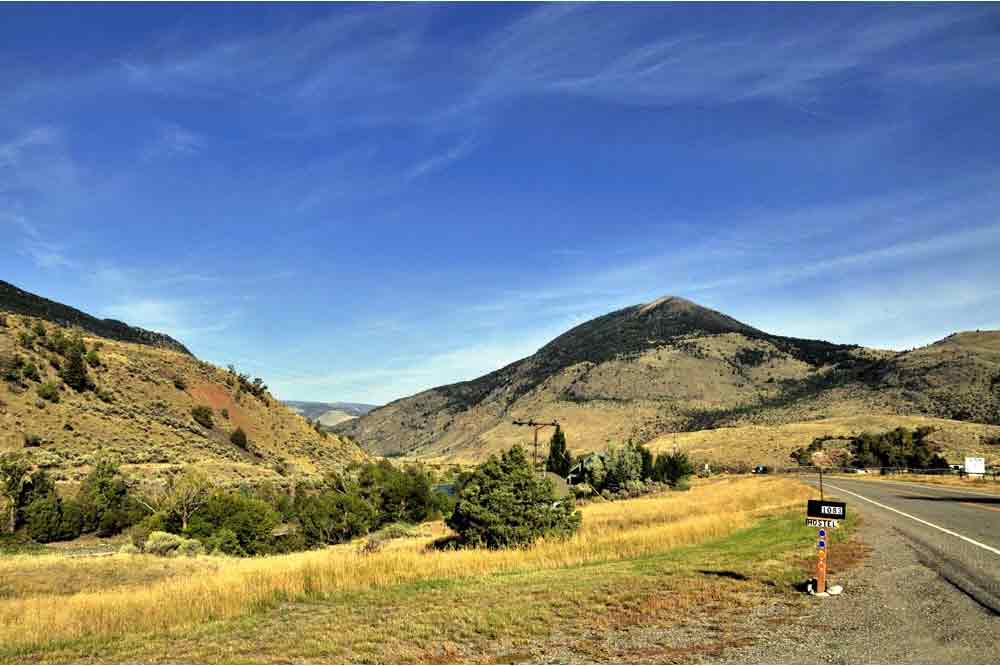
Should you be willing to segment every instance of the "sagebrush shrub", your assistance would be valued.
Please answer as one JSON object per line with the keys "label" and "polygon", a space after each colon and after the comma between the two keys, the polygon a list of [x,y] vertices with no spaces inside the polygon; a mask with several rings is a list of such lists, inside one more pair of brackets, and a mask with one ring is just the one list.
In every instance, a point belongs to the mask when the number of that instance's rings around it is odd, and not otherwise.
{"label": "sagebrush shrub", "polygon": [[168,556],[180,548],[185,539],[180,536],[166,532],[154,531],[148,535],[144,545],[144,552],[154,555],[161,556]]}
{"label": "sagebrush shrub", "polygon": [[214,427],[213,412],[210,407],[203,405],[199,405],[192,408],[192,418],[200,425],[207,429],[211,429]]}
{"label": "sagebrush shrub", "polygon": [[47,400],[53,403],[58,403],[60,399],[58,383],[50,380],[42,383],[35,389],[40,398]]}
{"label": "sagebrush shrub", "polygon": [[248,450],[248,439],[246,433],[241,427],[237,427],[230,435],[230,439],[231,443],[243,450]]}
{"label": "sagebrush shrub", "polygon": [[20,331],[18,335],[18,341],[19,345],[26,349],[30,350],[34,350],[34,336],[28,331]]}
{"label": "sagebrush shrub", "polygon": [[202,543],[195,539],[183,539],[176,551],[178,555],[181,555],[189,557],[194,557],[205,553],[205,549]]}
{"label": "sagebrush shrub", "polygon": [[21,367],[21,372],[24,378],[37,382],[42,380],[38,369],[34,363],[30,361],[25,361]]}
{"label": "sagebrush shrub", "polygon": [[13,382],[20,382],[22,376],[21,371],[23,360],[16,354],[4,354],[0,356],[0,378]]}

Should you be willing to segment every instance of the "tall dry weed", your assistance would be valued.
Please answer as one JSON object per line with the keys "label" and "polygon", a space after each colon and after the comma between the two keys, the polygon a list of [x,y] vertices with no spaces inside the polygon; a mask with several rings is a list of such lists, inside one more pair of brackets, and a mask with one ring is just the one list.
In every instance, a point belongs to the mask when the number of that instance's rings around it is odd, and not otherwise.
{"label": "tall dry weed", "polygon": [[[428,539],[401,541],[377,553],[363,554],[354,546],[248,560],[228,559],[211,574],[185,573],[148,585],[62,595],[41,595],[0,601],[0,645],[29,648],[49,641],[85,638],[110,638],[124,634],[157,631],[239,616],[281,601],[321,598],[347,591],[375,589],[433,579],[468,579],[494,573],[564,567],[582,563],[628,559],[722,537],[751,524],[756,515],[789,507],[804,500],[809,493],[801,484],[785,479],[735,479],[702,484],[687,493],[673,493],[584,507],[583,529],[569,540],[540,542],[529,549],[503,551],[438,551],[426,549]],[[145,556],[117,556],[121,567],[140,566]],[[15,573],[8,566],[3,573]]]}

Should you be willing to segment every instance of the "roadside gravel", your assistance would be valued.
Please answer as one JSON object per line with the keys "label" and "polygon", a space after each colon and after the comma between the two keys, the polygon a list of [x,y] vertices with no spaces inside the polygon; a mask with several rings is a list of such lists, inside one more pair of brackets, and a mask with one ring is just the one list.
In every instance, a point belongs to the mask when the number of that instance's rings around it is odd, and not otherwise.
{"label": "roadside gravel", "polygon": [[919,546],[894,527],[883,511],[866,511],[857,535],[872,549],[868,558],[833,581],[845,587],[844,595],[822,599],[811,599],[807,608],[763,605],[749,614],[739,633],[759,636],[752,645],[725,650],[718,661],[725,663],[1000,663],[1000,616],[986,609],[946,581],[920,553]]}

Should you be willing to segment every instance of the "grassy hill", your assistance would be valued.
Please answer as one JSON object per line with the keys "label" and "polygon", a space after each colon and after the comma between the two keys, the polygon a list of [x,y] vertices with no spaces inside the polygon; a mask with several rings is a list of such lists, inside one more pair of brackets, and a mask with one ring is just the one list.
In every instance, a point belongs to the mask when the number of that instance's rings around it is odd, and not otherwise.
{"label": "grassy hill", "polygon": [[[75,331],[42,318],[0,312],[0,452],[20,451],[63,483],[77,482],[86,474],[98,451],[118,456],[129,476],[150,480],[163,478],[184,465],[196,465],[221,483],[258,482],[269,478],[277,482],[303,476],[316,476],[365,456],[355,445],[338,436],[317,433],[306,420],[291,411],[265,391],[227,370],[199,361],[179,345],[163,344],[164,337],[151,337],[141,342],[116,340],[83,333],[82,339],[94,363],[86,368],[92,388],[79,392],[65,385],[56,366],[65,367],[66,359],[52,341],[73,336]],[[211,409],[211,424],[207,426],[194,420],[192,410],[200,405]],[[230,434],[241,427],[250,441],[245,449],[230,442]]]}
{"label": "grassy hill", "polygon": [[[963,422],[1000,424],[1000,332],[960,333],[925,348],[903,353],[772,335],[680,298],[670,297],[610,313],[570,330],[529,357],[475,380],[432,389],[378,408],[363,417],[336,427],[373,453],[408,456],[445,461],[472,461],[530,438],[530,433],[511,424],[514,419],[559,420],[574,451],[592,450],[622,441],[659,442],[666,434],[703,432],[702,440],[719,443],[708,447],[721,460],[785,459],[788,452],[812,440],[783,427],[832,419],[880,415],[885,426],[904,425],[911,416],[936,417],[941,428],[964,433]],[[716,434],[724,429],[747,426],[777,429],[771,448],[762,451]],[[986,427],[983,437],[988,439],[993,431]]]}

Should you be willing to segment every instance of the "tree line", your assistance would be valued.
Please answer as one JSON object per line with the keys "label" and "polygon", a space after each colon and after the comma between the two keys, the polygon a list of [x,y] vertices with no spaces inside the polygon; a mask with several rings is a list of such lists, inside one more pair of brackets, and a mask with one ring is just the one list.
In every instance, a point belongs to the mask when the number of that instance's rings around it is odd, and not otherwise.
{"label": "tree line", "polygon": [[[912,430],[901,427],[881,433],[864,433],[847,439],[847,446],[840,449],[846,457],[843,461],[846,465],[857,468],[884,468],[903,467],[913,469],[948,469],[949,463],[940,453],[940,447],[930,441],[930,435],[936,430],[928,426],[922,426]],[[796,449],[790,455],[791,459],[799,465],[811,465],[815,454],[824,451],[825,444],[832,438],[826,437],[815,438],[808,446]]]}
{"label": "tree line", "polygon": [[645,446],[630,441],[621,446],[610,446],[604,451],[589,453],[575,459],[568,450],[564,432],[558,427],[550,440],[549,452],[545,466],[546,470],[567,479],[573,486],[585,486],[576,490],[578,495],[585,496],[591,492],[611,494],[629,490],[641,491],[646,483],[653,482],[674,486],[683,485],[694,472],[693,467],[685,453],[680,451],[672,451],[655,454]]}
{"label": "tree line", "polygon": [[134,546],[141,551],[151,534],[167,533],[199,541],[205,551],[236,555],[254,555],[287,552],[347,541],[395,522],[418,523],[451,513],[455,499],[435,489],[433,476],[420,466],[396,467],[387,462],[353,464],[342,473],[329,475],[318,481],[300,483],[288,491],[266,484],[256,488],[222,488],[193,466],[170,478],[161,489],[143,493],[110,457],[99,457],[75,496],[61,497],[45,470],[35,469],[21,456],[0,457],[0,488],[7,505],[7,532],[22,530],[32,539],[41,543],[69,540],[90,532],[106,538],[128,530]]}

